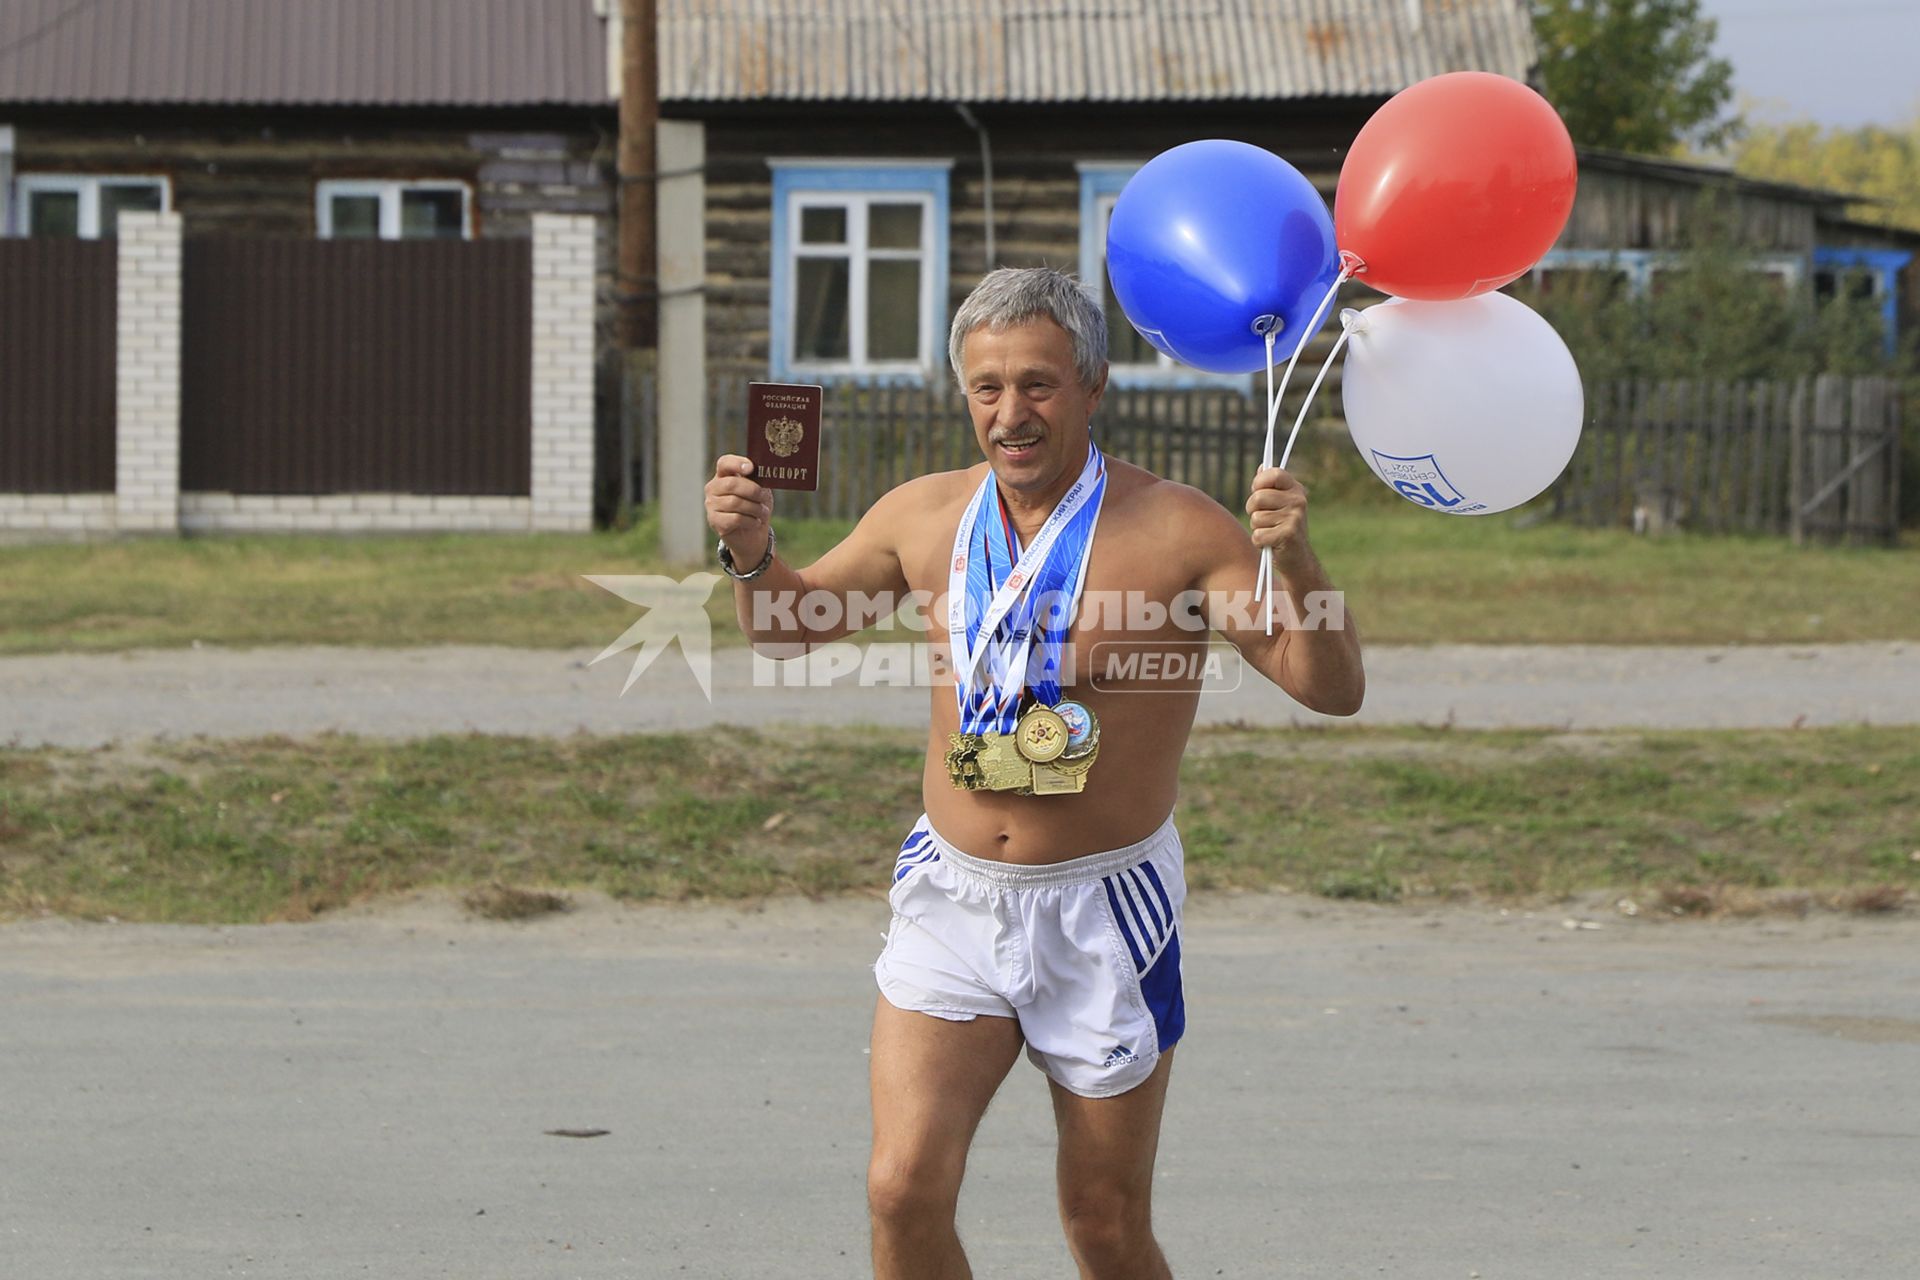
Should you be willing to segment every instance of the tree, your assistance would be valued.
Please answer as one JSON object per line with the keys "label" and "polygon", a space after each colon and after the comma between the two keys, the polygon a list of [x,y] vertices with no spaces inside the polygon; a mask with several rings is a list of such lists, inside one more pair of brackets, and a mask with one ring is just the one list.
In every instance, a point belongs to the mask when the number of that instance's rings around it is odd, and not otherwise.
{"label": "tree", "polygon": [[1844,374],[1887,373],[1891,367],[1882,348],[1878,302],[1845,292],[1816,305],[1806,286],[1786,287],[1780,278],[1755,269],[1751,252],[1737,241],[1734,206],[1724,196],[1704,197],[1682,229],[1676,258],[1663,264],[1651,289],[1636,294],[1627,288],[1621,273],[1601,270],[1555,272],[1551,291],[1542,292],[1528,280],[1510,291],[1544,315],[1568,345],[1589,387],[1629,378],[1739,380],[1789,379],[1823,373]]}
{"label": "tree", "polygon": [[1739,133],[1739,117],[1723,114],[1732,97],[1732,65],[1711,53],[1718,23],[1700,15],[1698,0],[1535,0],[1534,26],[1541,53],[1540,74],[1544,95],[1557,108],[1577,144],[1647,154],[1667,154],[1687,142],[1706,147],[1721,145]]}
{"label": "tree", "polygon": [[1920,230],[1920,121],[1920,117],[1899,129],[1873,125],[1852,129],[1824,130],[1812,122],[1754,126],[1732,151],[1735,171],[1746,176],[1859,194],[1863,202],[1849,208],[1849,217],[1880,225]]}

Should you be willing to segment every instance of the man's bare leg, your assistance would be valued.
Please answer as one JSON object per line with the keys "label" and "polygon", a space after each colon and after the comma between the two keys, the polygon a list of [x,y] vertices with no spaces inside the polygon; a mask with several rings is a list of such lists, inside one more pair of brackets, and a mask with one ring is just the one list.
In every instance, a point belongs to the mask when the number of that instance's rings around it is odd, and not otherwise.
{"label": "man's bare leg", "polygon": [[878,1280],[969,1280],[971,1274],[955,1229],[954,1215],[970,1142],[987,1106],[1018,1055],[1023,1039],[1017,1019],[985,1016],[961,1023],[896,1008],[882,996],[878,1001],[871,1041],[873,1148],[868,1177],[874,1273]]}
{"label": "man's bare leg", "polygon": [[1058,1173],[1060,1210],[1068,1241],[1083,1280],[1169,1280],[1171,1272],[1150,1228],[1150,1199],[1153,1171],[1173,1049],[1167,1050],[1147,1080],[1123,1094],[1108,1098],[1082,1098],[1053,1081],[1052,1094],[1059,1136]]}

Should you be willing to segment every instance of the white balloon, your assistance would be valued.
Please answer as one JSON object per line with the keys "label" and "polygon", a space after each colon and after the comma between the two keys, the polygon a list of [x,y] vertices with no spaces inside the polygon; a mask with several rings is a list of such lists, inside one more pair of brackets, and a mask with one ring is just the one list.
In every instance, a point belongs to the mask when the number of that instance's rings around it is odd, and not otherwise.
{"label": "white balloon", "polygon": [[1577,367],[1561,337],[1532,308],[1502,293],[1488,293],[1465,300],[1441,302],[1393,299],[1342,319],[1349,331],[1342,395],[1349,432],[1367,465],[1395,492],[1426,509],[1458,515],[1487,515],[1515,507],[1542,493],[1560,475],[1576,449],[1584,416],[1583,391]]}

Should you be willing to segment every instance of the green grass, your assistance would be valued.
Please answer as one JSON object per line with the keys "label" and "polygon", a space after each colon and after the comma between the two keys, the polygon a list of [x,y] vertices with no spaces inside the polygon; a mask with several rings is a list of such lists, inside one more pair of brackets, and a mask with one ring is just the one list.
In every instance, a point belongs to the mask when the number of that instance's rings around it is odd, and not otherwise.
{"label": "green grass", "polygon": [[[488,644],[537,647],[601,646],[613,640],[638,613],[581,575],[685,572],[660,562],[654,525],[585,535],[218,536],[76,545],[0,547],[0,655],[183,646]],[[1683,536],[1648,541],[1624,532],[1544,524],[1518,529],[1505,517],[1451,519],[1353,497],[1323,501],[1312,517],[1313,540],[1371,643],[1701,643],[1845,641],[1920,638],[1913,586],[1920,569],[1912,539],[1900,549],[1793,547],[1779,540]],[[780,524],[782,552],[804,565],[846,534],[845,522],[787,521]],[[710,608],[722,644],[738,643],[728,592],[715,590]]]}
{"label": "green grass", "polygon": [[1785,540],[1726,536],[1638,537],[1628,532],[1543,524],[1519,530],[1499,516],[1471,521],[1397,510],[1335,513],[1313,517],[1314,540],[1370,640],[1393,643],[1700,644],[1827,642],[1902,639],[1920,636],[1914,584],[1920,581],[1920,550],[1911,537],[1899,548],[1794,547]]}
{"label": "green grass", "polygon": [[[590,887],[627,901],[877,891],[919,805],[920,736],[902,730],[820,737],[802,761],[752,734],[731,730],[692,734],[541,740],[464,735],[399,742],[334,735],[77,750],[0,750],[0,918],[49,911],[77,917],[180,922],[299,920],[358,901],[429,885],[469,891],[493,902],[491,915],[524,909],[517,892]],[[1529,901],[1603,889],[1676,910],[1720,909],[1782,892],[1887,906],[1920,885],[1920,731],[1870,728],[1738,733],[1572,733],[1325,729],[1200,731],[1185,762],[1179,820],[1196,889],[1276,887],[1376,902],[1471,898]]]}
{"label": "green grass", "polygon": [[[288,645],[408,646],[451,643],[557,647],[607,643],[634,617],[632,606],[582,578],[584,574],[627,574],[661,571],[651,524],[624,533],[505,535],[453,534],[340,537],[257,535],[0,547],[0,653],[97,652],[143,647]],[[784,540],[806,555],[818,555],[838,533],[783,529]]]}

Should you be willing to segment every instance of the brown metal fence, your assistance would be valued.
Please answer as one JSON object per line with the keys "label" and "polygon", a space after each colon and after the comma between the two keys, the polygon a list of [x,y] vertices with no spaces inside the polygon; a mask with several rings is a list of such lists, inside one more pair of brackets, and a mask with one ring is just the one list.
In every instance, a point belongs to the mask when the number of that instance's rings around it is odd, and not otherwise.
{"label": "brown metal fence", "polygon": [[525,240],[454,242],[189,239],[184,247],[181,488],[253,494],[360,492],[528,495],[531,463],[531,244]]}
{"label": "brown metal fence", "polygon": [[74,493],[111,492],[115,486],[115,438],[116,246],[110,241],[0,239],[0,492]]}

